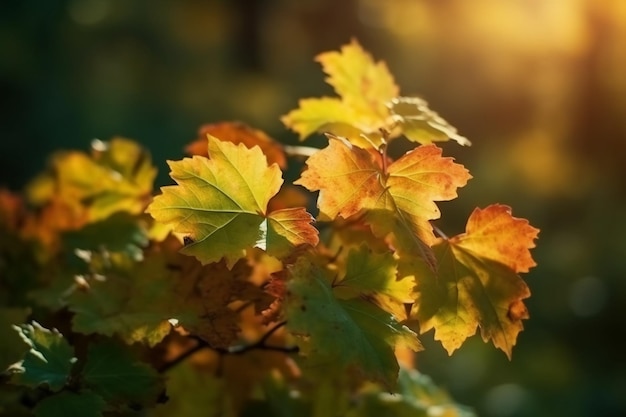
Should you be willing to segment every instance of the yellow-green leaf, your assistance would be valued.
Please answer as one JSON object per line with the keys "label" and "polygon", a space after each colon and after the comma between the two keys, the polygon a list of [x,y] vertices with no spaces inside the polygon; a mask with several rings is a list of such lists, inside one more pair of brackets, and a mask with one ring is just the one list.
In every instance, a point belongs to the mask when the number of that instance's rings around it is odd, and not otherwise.
{"label": "yellow-green leaf", "polygon": [[380,381],[389,387],[394,387],[399,368],[393,349],[398,344],[417,350],[421,349],[421,345],[413,332],[399,323],[392,315],[373,304],[359,298],[344,300],[337,299],[333,293],[328,272],[302,256],[291,270],[291,278],[287,285],[287,295],[285,307],[285,315],[287,319],[287,327],[292,333],[302,337],[301,341],[304,352],[312,364],[324,363],[326,367],[331,366],[339,367],[354,366],[369,377]]}
{"label": "yellow-green leaf", "polygon": [[423,144],[446,141],[450,139],[454,140],[461,145],[470,146],[471,142],[466,138],[458,133],[457,129],[452,126],[445,120],[435,112],[430,109],[426,101],[418,97],[395,97],[389,104],[392,116],[397,122],[402,132],[409,140]]}
{"label": "yellow-green leaf", "polygon": [[370,147],[378,147],[382,143],[381,128],[390,131],[393,123],[387,103],[398,95],[398,87],[384,62],[375,62],[369,53],[364,50],[357,41],[353,40],[350,44],[344,45],[341,50],[322,53],[316,57],[327,76],[326,81],[332,86],[340,97],[336,98],[325,97],[304,99],[299,102],[299,107],[281,118],[282,122],[299,134],[301,140],[315,132],[327,132],[346,137],[351,142],[365,148]]}
{"label": "yellow-green leaf", "polygon": [[260,227],[265,219],[268,201],[277,193],[282,183],[281,172],[277,165],[268,166],[264,155],[258,147],[248,149],[242,144],[237,145],[209,136],[208,152],[210,157],[195,156],[178,161],[168,161],[172,177],[179,185],[162,187],[162,194],[156,197],[147,210],[158,222],[169,224],[174,232],[188,236],[189,242],[182,250],[183,253],[194,256],[204,263],[219,261],[224,256],[230,265],[243,256],[246,249],[254,246],[263,234]]}

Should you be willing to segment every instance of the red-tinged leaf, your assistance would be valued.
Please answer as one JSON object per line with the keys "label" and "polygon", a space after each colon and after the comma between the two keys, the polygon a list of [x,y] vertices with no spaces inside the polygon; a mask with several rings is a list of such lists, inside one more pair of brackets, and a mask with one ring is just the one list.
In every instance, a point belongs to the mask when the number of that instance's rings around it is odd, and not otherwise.
{"label": "red-tinged leaf", "polygon": [[537,237],[539,230],[531,226],[528,220],[512,217],[510,207],[496,204],[483,209],[476,208],[468,220],[465,233],[451,238],[450,242],[456,246],[481,256],[506,265],[516,272],[526,272],[536,265],[528,249],[535,248],[534,241]]}
{"label": "red-tinged leaf", "polygon": [[453,162],[453,158],[441,157],[441,149],[433,145],[421,146],[407,153],[385,169],[378,154],[358,147],[338,138],[330,138],[328,147],[311,156],[307,161],[307,168],[296,183],[304,186],[311,191],[319,190],[318,205],[321,212],[332,220],[339,216],[346,218],[365,210],[366,220],[378,236],[393,234],[397,250],[413,253],[427,259],[431,258],[428,245],[435,240],[429,221],[440,217],[440,212],[435,202],[455,199],[457,188],[464,186],[471,177],[464,167]]}
{"label": "red-tinged leaf", "polygon": [[272,212],[268,217],[267,233],[261,247],[267,251],[270,255],[280,258],[289,254],[295,247],[306,246],[310,246],[314,247],[319,243],[318,230],[312,226],[313,218],[304,208],[291,208]]}
{"label": "red-tinged leaf", "polygon": [[436,340],[440,340],[450,354],[480,327],[483,340],[490,340],[510,358],[519,333],[523,328],[522,320],[528,318],[528,312],[522,300],[530,296],[530,289],[517,273],[526,271],[535,264],[528,251],[533,247],[538,231],[525,220],[512,217],[508,206],[492,205],[483,210],[477,209],[468,220],[467,232],[447,240],[440,239],[433,247],[439,266],[437,275],[416,259],[400,267],[405,275],[412,275],[416,278],[418,295],[412,315],[419,321],[422,333],[434,328]]}
{"label": "red-tinged leaf", "polygon": [[270,165],[275,163],[284,169],[287,164],[286,158],[281,145],[275,141],[262,131],[254,129],[243,123],[239,122],[220,122],[222,123],[206,124],[200,127],[198,131],[198,138],[190,144],[185,149],[188,154],[195,155],[208,156],[208,147],[207,136],[209,135],[218,138],[219,140],[231,142],[236,144],[242,143],[248,148],[259,146]]}

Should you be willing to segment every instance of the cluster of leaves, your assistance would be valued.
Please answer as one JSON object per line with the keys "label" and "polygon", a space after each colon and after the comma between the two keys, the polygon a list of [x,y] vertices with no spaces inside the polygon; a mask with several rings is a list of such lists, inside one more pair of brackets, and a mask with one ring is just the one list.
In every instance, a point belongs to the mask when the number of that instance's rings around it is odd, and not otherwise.
{"label": "cluster of leaves", "polygon": [[[531,293],[519,275],[535,265],[529,252],[539,231],[513,215],[509,207],[495,204],[472,212],[464,233],[448,238],[430,224],[441,216],[436,202],[452,200],[472,176],[433,143],[452,139],[462,145],[470,143],[419,98],[402,96],[384,63],[376,62],[354,41],[337,52],[323,53],[317,57],[339,97],[307,98],[281,120],[304,139],[317,132],[325,133],[329,144],[323,149],[280,145],[264,133],[240,123],[227,122],[202,126],[198,139],[186,148],[191,157],[168,162],[174,182],[152,197],[155,171],[148,152],[130,140],[93,141],[91,154],[67,152],[53,156],[49,169],[34,180],[21,197],[3,190],[0,194],[2,305],[0,309],[1,367],[11,388],[0,391],[0,411],[20,415],[32,409],[37,416],[167,415],[245,415],[262,411],[268,415],[431,415],[435,413],[470,415],[413,369],[413,352],[422,349],[417,334],[432,330],[450,354],[477,331],[510,357],[527,312],[522,300]],[[282,169],[305,156],[306,160],[300,178],[292,184],[284,184]],[[395,160],[387,153],[389,142],[405,137],[412,148]],[[308,213],[316,196],[316,217]]]}

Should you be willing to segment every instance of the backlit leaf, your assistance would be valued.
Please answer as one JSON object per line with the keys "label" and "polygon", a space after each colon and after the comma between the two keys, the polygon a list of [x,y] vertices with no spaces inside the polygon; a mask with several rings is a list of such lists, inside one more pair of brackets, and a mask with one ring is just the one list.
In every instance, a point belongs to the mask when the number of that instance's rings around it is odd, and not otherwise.
{"label": "backlit leaf", "polygon": [[393,316],[373,304],[361,299],[338,300],[333,293],[328,273],[305,258],[300,258],[291,271],[292,278],[288,281],[285,314],[289,331],[302,337],[303,350],[312,363],[322,363],[326,366],[354,366],[370,378],[379,380],[389,387],[394,386],[399,368],[393,350],[396,344],[406,345],[414,350],[419,350],[421,346],[414,333],[397,322]]}
{"label": "backlit leaf", "polygon": [[156,197],[147,210],[157,221],[171,224],[174,232],[184,234],[190,238],[190,243],[182,249],[183,253],[195,256],[203,263],[219,261],[224,256],[232,266],[237,259],[243,257],[245,249],[253,247],[261,236],[260,226],[264,219],[269,199],[277,193],[283,181],[278,165],[267,166],[266,159],[259,148],[248,149],[242,144],[237,145],[209,137],[208,151],[210,159],[198,156],[177,161],[169,161],[172,177],[179,185],[162,187],[162,194]]}
{"label": "backlit leaf", "polygon": [[402,132],[409,140],[423,144],[428,144],[434,142],[447,141],[450,139],[454,140],[461,145],[470,146],[471,142],[466,138],[458,134],[457,129],[452,126],[440,116],[429,108],[426,101],[417,97],[396,97],[389,104],[393,118],[397,121]]}
{"label": "backlit leaf", "polygon": [[[457,196],[456,189],[465,185],[471,177],[464,167],[453,162],[453,158],[441,156],[441,149],[433,145],[421,146],[409,152],[385,168],[378,153],[360,148],[338,138],[330,138],[328,147],[316,153],[307,160],[307,168],[295,183],[304,186],[311,191],[320,190],[317,205],[322,213],[332,219],[338,217],[347,218],[364,210],[375,234],[382,236],[392,233],[396,238],[397,249],[412,252],[415,246],[421,251],[427,250],[434,237],[429,221],[440,217],[440,212],[434,201],[451,200]],[[422,251],[421,256],[429,258]]]}
{"label": "backlit leaf", "polygon": [[347,138],[352,144],[365,148],[379,148],[382,144],[403,134],[411,141],[425,144],[452,139],[463,145],[470,145],[469,140],[458,134],[457,130],[436,113],[429,108],[425,100],[417,97],[400,97],[398,87],[384,62],[375,62],[369,54],[354,39],[350,44],[344,45],[341,50],[322,53],[316,57],[327,75],[326,82],[332,86],[340,97],[336,98],[326,97],[301,99],[298,107],[281,118],[282,122],[297,133],[302,140],[316,132],[329,133]]}
{"label": "backlit leaf", "polygon": [[[267,237],[267,208],[270,198],[277,193],[283,181],[277,165],[268,166],[264,155],[258,147],[248,149],[242,144],[237,145],[209,137],[209,159],[199,156],[178,161],[170,161],[171,176],[179,185],[163,187],[161,195],[157,196],[147,210],[157,221],[171,225],[174,232],[185,235],[188,242],[181,252],[197,257],[203,263],[215,262],[224,257],[230,266],[245,254],[245,250],[257,245]],[[301,243],[301,239],[293,233],[283,233],[293,228],[294,212],[290,212],[292,216],[278,213],[272,217],[270,213],[270,225],[276,233],[284,238],[279,241],[277,251],[282,252],[286,241],[295,246]],[[316,243],[306,219],[306,213],[297,210],[297,223],[305,228],[310,245]],[[271,247],[265,241],[265,249],[271,252]],[[275,231],[280,226],[284,232]]]}
{"label": "backlit leaf", "polygon": [[459,348],[466,338],[474,334],[479,326],[484,341],[490,340],[510,358],[519,332],[523,329],[522,320],[529,317],[522,300],[530,296],[529,288],[517,273],[527,271],[534,263],[529,252],[539,231],[529,225],[527,220],[511,217],[510,208],[500,205],[492,205],[482,210],[477,208],[469,218],[465,233],[446,240],[440,239],[433,247],[440,268],[437,275],[416,261],[410,268],[416,279],[418,296],[414,309],[415,318],[419,320],[421,333],[435,328],[435,336],[450,353]]}
{"label": "backlit leaf", "polygon": [[[333,51],[320,54],[316,58],[327,75],[326,81],[334,88],[340,99],[326,98],[301,100],[299,108],[282,117],[283,123],[298,133],[302,140],[315,131],[325,131],[348,137],[350,141],[365,147],[360,134],[371,136],[372,146],[377,147],[380,143],[380,129],[387,128],[391,120],[386,103],[398,95],[398,87],[384,62],[374,62],[370,54],[363,50],[359,43],[354,40],[349,44],[344,45],[339,52]],[[353,130],[352,134],[348,134],[349,128]]]}
{"label": "backlit leaf", "polygon": [[31,324],[24,324],[14,327],[22,339],[30,348],[23,360],[11,366],[10,371],[15,373],[12,380],[18,384],[36,387],[44,385],[53,391],[58,391],[67,383],[72,367],[76,360],[73,349],[56,329],[48,330],[35,322]]}

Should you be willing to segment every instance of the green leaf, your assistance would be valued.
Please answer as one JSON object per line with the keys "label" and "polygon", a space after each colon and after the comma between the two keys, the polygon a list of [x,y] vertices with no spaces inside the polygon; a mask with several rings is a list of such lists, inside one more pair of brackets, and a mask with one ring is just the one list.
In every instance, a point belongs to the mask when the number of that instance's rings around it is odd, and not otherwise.
{"label": "green leaf", "polygon": [[183,363],[170,371],[167,375],[167,392],[169,399],[165,404],[159,405],[150,412],[150,417],[167,417],[171,416],[184,417],[206,417],[235,416],[231,398],[225,393],[224,380],[216,377],[206,370],[195,367],[187,363]]}
{"label": "green leaf", "polygon": [[88,350],[86,362],[82,373],[84,384],[109,402],[120,403],[130,402],[142,404],[154,402],[163,389],[163,381],[157,372],[146,364],[135,360],[128,349],[115,343],[106,341],[101,343],[91,345]]}
{"label": "green leaf", "polygon": [[124,253],[136,260],[141,259],[143,247],[147,246],[148,242],[147,232],[137,217],[124,212],[119,212],[101,221],[90,224],[77,231],[68,232],[63,235],[63,243],[65,247],[71,250],[96,251],[103,251]]}
{"label": "green leaf", "polygon": [[76,360],[72,347],[56,329],[48,330],[33,320],[32,324],[23,324],[14,328],[22,339],[30,348],[23,360],[13,365],[10,370],[15,373],[13,381],[19,384],[34,387],[46,384],[51,391],[58,391],[65,385],[70,375],[72,367]]}
{"label": "green leaf", "polygon": [[450,139],[454,140],[461,145],[470,146],[471,142],[466,138],[458,134],[457,129],[452,126],[435,112],[430,109],[426,101],[417,97],[397,97],[392,100],[389,105],[392,116],[399,124],[403,134],[410,140],[422,144],[428,144],[435,142],[447,141]]}
{"label": "green leaf", "polygon": [[98,395],[89,391],[77,393],[65,391],[58,394],[45,398],[35,406],[34,413],[36,417],[71,417],[75,416],[86,417],[102,417],[106,402]]}
{"label": "green leaf", "polygon": [[399,317],[405,316],[403,303],[413,303],[415,282],[412,276],[397,280],[397,263],[391,252],[379,253],[374,253],[363,244],[358,250],[351,250],[348,255],[346,263],[346,274],[334,287],[334,294],[341,298],[353,298],[359,296],[374,298],[381,307]]}
{"label": "green leaf", "polygon": [[21,323],[25,322],[30,312],[27,308],[20,309],[16,308],[0,308],[0,339],[2,342],[0,345],[0,371],[4,370],[9,366],[22,358],[28,349],[28,345],[23,340],[15,331],[13,327],[14,323]]}
{"label": "green leaf", "polygon": [[292,333],[303,337],[303,352],[315,363],[326,363],[326,366],[354,366],[370,378],[379,380],[389,387],[394,386],[399,368],[393,348],[399,343],[418,351],[421,346],[415,334],[405,326],[399,324],[392,315],[373,304],[361,299],[339,300],[334,296],[330,283],[331,279],[327,271],[313,264],[305,258],[300,258],[291,271],[292,278],[287,285],[287,296],[285,310],[288,328]]}
{"label": "green leaf", "polygon": [[109,336],[118,335],[128,343],[145,342],[152,346],[161,341],[171,330],[168,320],[174,317],[177,298],[172,296],[175,284],[174,271],[169,270],[166,264],[167,260],[161,256],[150,256],[142,262],[137,263],[126,269],[121,267],[104,270],[98,275],[98,279],[89,279],[87,288],[73,293],[67,300],[69,310],[75,313],[72,322],[74,331],[88,334],[97,333]]}

